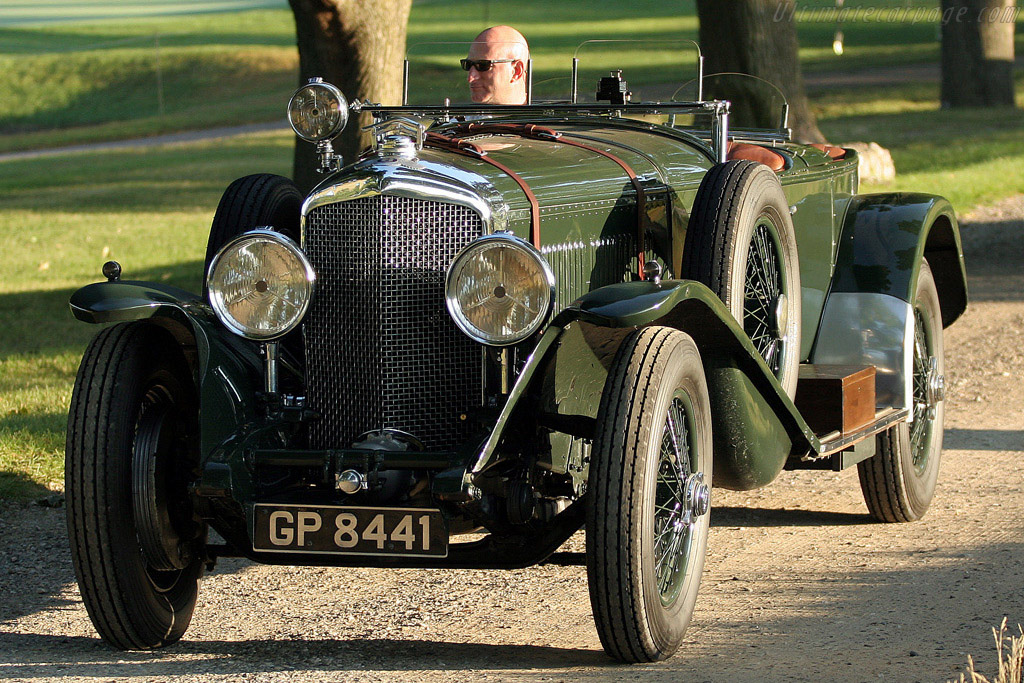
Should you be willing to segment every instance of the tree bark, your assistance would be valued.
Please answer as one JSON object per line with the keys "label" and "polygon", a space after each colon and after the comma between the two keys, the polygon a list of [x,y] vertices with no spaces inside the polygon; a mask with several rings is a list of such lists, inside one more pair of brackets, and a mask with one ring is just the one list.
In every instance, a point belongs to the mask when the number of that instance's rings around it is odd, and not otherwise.
{"label": "tree bark", "polygon": [[[339,87],[350,101],[356,98],[386,104],[401,104],[402,70],[411,0],[289,0],[295,18],[300,67],[300,86],[316,75]],[[321,177],[316,171],[317,162],[314,145],[297,138],[294,161],[294,179],[302,192],[307,192]],[[351,119],[345,130],[334,142],[335,148],[348,163],[369,143],[369,136],[361,128],[369,123],[365,115]]]}
{"label": "tree bark", "polygon": [[941,55],[941,102],[943,107],[989,107],[1014,105],[1014,33],[1017,10],[1015,0],[942,0]]}
{"label": "tree bark", "polygon": [[[802,142],[825,142],[806,98],[799,60],[794,16],[795,0],[697,0],[699,23],[699,40],[705,59],[705,73],[737,72],[753,75],[770,82],[781,90],[789,105],[789,122],[795,139]],[[756,98],[748,88],[730,95],[735,120],[776,120],[779,114],[765,110],[769,102]]]}

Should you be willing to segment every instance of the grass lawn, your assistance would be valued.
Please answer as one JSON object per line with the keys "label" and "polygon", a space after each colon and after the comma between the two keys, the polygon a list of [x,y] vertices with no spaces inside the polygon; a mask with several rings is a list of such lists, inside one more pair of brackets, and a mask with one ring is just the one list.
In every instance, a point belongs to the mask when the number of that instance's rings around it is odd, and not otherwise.
{"label": "grass lawn", "polygon": [[[67,308],[68,295],[77,287],[100,278],[99,264],[114,257],[125,267],[124,278],[165,281],[196,291],[210,219],[223,189],[233,178],[253,172],[290,173],[292,137],[279,132],[232,140],[70,155],[64,157],[0,162],[0,248],[7,257],[0,275],[0,498],[29,499],[60,488],[66,411],[81,352],[97,328],[73,320]],[[6,24],[0,7],[0,151],[90,141],[279,118],[296,79],[293,25],[288,9],[67,23]],[[898,88],[822,91],[812,99],[823,131],[832,141],[873,140],[892,150],[899,174],[889,189],[929,191],[949,197],[959,211],[1024,190],[1024,111],[940,111],[936,84],[917,84]],[[497,2],[415,2],[409,43],[469,39],[481,26],[508,21],[522,27],[533,42],[539,77],[566,69],[576,44],[592,36],[696,38],[692,1],[678,7],[648,0],[627,3],[567,1],[562,3],[518,2],[514,16]],[[849,70],[861,66],[936,58],[935,25],[844,24],[848,53],[839,60],[830,51],[834,22],[801,23],[802,54],[809,70]],[[155,43],[159,33],[160,74],[164,90],[164,114],[157,113]],[[876,6],[905,6],[905,0],[872,0]],[[620,53],[642,74],[635,54]],[[1024,80],[1018,79],[1019,105],[1024,105]],[[806,6],[834,6],[832,0],[818,0]]]}
{"label": "grass lawn", "polygon": [[156,280],[197,291],[210,220],[223,189],[235,178],[256,171],[291,173],[292,137],[277,132],[227,142],[201,143],[156,149],[73,155],[56,164],[50,159],[4,162],[0,174],[0,251],[7,254],[0,285],[0,499],[35,497],[62,486],[64,433],[71,388],[84,347],[98,328],[73,320],[66,303],[72,291],[86,283],[100,280],[99,266],[110,257],[125,265],[124,279]]}
{"label": "grass lawn", "polygon": [[[53,4],[0,7],[0,152],[157,134],[195,128],[283,119],[285,101],[298,82],[293,15],[282,0],[278,7],[225,13],[213,11],[220,6],[273,5],[267,0],[224,2],[152,3],[142,8],[155,16],[140,16],[140,4],[75,0],[67,8]],[[574,50],[585,39],[612,37],[653,41],[697,39],[698,26],[694,2],[568,0],[558,3],[528,0],[513,5],[485,0],[426,0],[414,3],[409,26],[409,47],[415,54],[454,66],[454,59],[440,48],[422,45],[442,41],[468,41],[485,25],[506,22],[520,27],[532,42],[536,82],[567,76]],[[937,22],[861,20],[838,23],[828,15],[815,14],[815,10],[834,7],[834,0],[801,2],[797,22],[803,64],[807,72],[825,72],[891,64],[938,60]],[[602,72],[610,63],[625,67],[631,83],[640,84],[681,79],[669,62],[679,63],[679,49],[623,46],[613,54],[583,55],[583,67]],[[930,0],[847,0],[846,8],[935,10]],[[830,49],[836,28],[844,30],[846,51],[840,58]],[[452,78],[461,94],[463,74],[454,71]],[[1019,49],[1024,50],[1024,31],[1018,31]],[[121,11],[131,20],[113,19]]]}

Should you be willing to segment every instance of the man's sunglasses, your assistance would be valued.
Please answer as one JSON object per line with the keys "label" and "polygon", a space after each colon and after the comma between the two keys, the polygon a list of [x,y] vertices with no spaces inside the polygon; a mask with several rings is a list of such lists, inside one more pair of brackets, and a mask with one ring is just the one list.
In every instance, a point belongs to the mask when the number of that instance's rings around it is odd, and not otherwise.
{"label": "man's sunglasses", "polygon": [[470,71],[470,69],[475,67],[478,71],[483,72],[490,70],[492,64],[503,63],[510,63],[520,60],[510,59],[481,59],[477,60],[467,59],[461,59],[460,61],[462,68],[466,71]]}

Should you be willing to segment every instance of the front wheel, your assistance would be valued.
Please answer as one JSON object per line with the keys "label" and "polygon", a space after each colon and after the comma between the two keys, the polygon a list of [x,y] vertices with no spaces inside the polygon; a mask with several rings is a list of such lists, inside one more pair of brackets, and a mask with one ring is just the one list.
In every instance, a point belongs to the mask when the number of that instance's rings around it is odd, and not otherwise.
{"label": "front wheel", "polygon": [[914,330],[911,420],[897,425],[878,435],[876,442],[876,455],[857,464],[863,494],[870,514],[877,520],[887,522],[906,522],[918,520],[928,508],[936,488],[943,439],[944,387],[944,355],[941,311],[935,281],[927,261],[922,261],[916,286],[913,310]]}
{"label": "front wheel", "polygon": [[183,354],[165,331],[148,323],[124,323],[102,330],[89,345],[79,370],[70,407],[66,452],[66,492],[71,553],[84,605],[103,640],[120,649],[152,649],[178,641],[189,624],[196,601],[198,581],[202,570],[205,524],[192,512],[187,487],[196,475],[197,415],[195,386]]}
{"label": "front wheel", "polygon": [[708,533],[712,458],[712,444],[709,397],[699,352],[689,335],[665,327],[649,327],[633,333],[623,344],[610,371],[597,418],[598,425],[589,477],[586,527],[588,580],[592,606],[600,639],[608,655],[625,662],[648,662],[667,658],[677,650],[692,615],[703,568]]}

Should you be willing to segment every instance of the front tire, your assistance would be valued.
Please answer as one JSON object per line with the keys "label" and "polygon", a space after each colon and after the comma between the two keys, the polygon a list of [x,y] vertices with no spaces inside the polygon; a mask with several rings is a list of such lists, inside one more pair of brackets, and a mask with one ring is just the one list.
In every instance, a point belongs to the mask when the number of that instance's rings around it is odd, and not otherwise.
{"label": "front tire", "polygon": [[608,655],[625,662],[649,662],[667,658],[678,649],[693,612],[704,563],[709,524],[709,502],[712,468],[712,445],[709,396],[699,352],[689,335],[664,327],[647,327],[632,334],[623,344],[610,371],[600,407],[589,478],[586,526],[588,579],[593,612],[601,641]]}
{"label": "front tire", "polygon": [[942,447],[944,410],[944,352],[941,310],[935,281],[927,261],[922,261],[915,290],[914,305],[914,341],[912,409],[913,420],[890,428],[876,437],[876,455],[858,464],[859,477],[866,504],[872,517],[882,522],[911,522],[923,516],[933,498],[936,486]]}
{"label": "front tire", "polygon": [[195,474],[197,437],[196,391],[188,366],[178,347],[164,330],[146,323],[124,323],[102,330],[89,345],[79,370],[71,402],[67,437],[65,481],[72,557],[83,601],[100,636],[112,646],[127,650],[155,649],[175,642],[185,633],[195,607],[202,566],[206,527],[193,514],[186,489]]}

